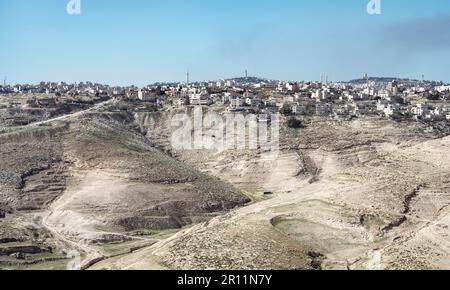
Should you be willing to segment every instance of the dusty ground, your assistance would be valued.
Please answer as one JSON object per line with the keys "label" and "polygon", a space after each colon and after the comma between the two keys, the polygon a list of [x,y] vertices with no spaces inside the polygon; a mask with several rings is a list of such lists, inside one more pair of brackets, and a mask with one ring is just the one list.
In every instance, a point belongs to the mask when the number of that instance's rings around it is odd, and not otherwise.
{"label": "dusty ground", "polygon": [[419,123],[398,123],[372,118],[351,121],[315,120],[305,129],[283,129],[281,133],[281,153],[275,158],[261,158],[261,151],[175,151],[170,148],[170,114],[109,114],[99,107],[91,110],[0,135],[3,146],[1,150],[1,210],[6,216],[0,219],[0,268],[64,268],[69,261],[66,257],[69,250],[76,250],[82,254],[83,268],[92,269],[449,269],[449,226],[450,178],[449,137],[442,137]]}
{"label": "dusty ground", "polygon": [[[174,268],[185,269],[287,269],[310,268],[335,269],[433,269],[448,268],[449,239],[448,216],[450,173],[450,161],[446,155],[450,144],[450,138],[432,139],[429,131],[414,124],[392,124],[386,121],[369,120],[341,124],[320,123],[314,127],[298,132],[296,138],[286,138],[282,155],[273,160],[260,160],[248,152],[232,152],[197,156],[195,152],[177,152],[185,162],[195,163],[205,171],[229,181],[255,197],[255,203],[181,233],[167,241],[162,241],[127,258],[128,263],[139,268],[146,259],[153,260],[157,259]],[[266,191],[275,192],[274,196],[268,200],[261,194]]]}
{"label": "dusty ground", "polygon": [[[0,237],[5,250],[0,255],[6,259],[3,263],[0,258],[0,267],[11,268],[39,264],[41,260],[35,260],[38,250],[31,252],[25,247],[29,244],[51,248],[50,253],[61,258],[73,249],[83,254],[83,268],[101,259],[153,244],[166,234],[192,224],[206,221],[222,212],[244,205],[250,200],[228,183],[207,175],[182,163],[152,147],[144,136],[134,129],[131,116],[127,114],[100,112],[101,108],[96,106],[89,110],[21,127],[0,136],[3,145],[0,152],[2,158],[0,180],[1,185],[0,222],[1,230],[10,224],[17,230],[12,239],[6,237],[7,230]],[[35,235],[26,235],[27,223],[32,223],[36,230]],[[23,243],[24,247],[17,247],[17,242]]]}

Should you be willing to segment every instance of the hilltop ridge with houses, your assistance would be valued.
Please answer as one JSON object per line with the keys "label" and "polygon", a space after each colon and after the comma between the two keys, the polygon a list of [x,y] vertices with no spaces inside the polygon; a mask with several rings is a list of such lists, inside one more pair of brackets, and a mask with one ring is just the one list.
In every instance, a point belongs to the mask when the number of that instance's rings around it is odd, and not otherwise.
{"label": "hilltop ridge with houses", "polygon": [[76,110],[110,98],[125,100],[135,103],[139,109],[155,111],[197,105],[212,107],[220,107],[232,112],[248,112],[262,114],[281,113],[287,116],[302,117],[320,116],[338,118],[356,118],[368,115],[377,115],[398,121],[409,120],[443,124],[448,127],[450,120],[450,85],[440,82],[390,78],[365,78],[344,82],[331,82],[327,80],[304,82],[279,81],[253,77],[243,77],[234,79],[200,82],[158,83],[141,87],[133,86],[123,87],[98,84],[90,82],[73,84],[48,82],[42,82],[36,85],[28,85],[0,86],[0,93],[2,97],[27,96],[24,101],[16,103],[10,101],[7,105],[0,100],[0,110],[16,109],[29,110],[43,108],[64,108],[64,112]]}

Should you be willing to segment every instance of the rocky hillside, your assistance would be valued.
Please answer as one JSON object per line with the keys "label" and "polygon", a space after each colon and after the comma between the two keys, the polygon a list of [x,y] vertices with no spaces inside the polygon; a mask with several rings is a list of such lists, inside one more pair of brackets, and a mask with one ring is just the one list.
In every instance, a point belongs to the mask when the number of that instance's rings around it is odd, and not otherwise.
{"label": "rocky hillside", "polygon": [[[97,244],[133,239],[134,231],[149,232],[180,228],[190,224],[207,220],[221,212],[244,205],[250,200],[228,183],[207,175],[180,162],[152,146],[148,139],[135,128],[133,115],[126,113],[91,112],[37,126],[31,125],[19,128],[1,136],[0,161],[0,264],[22,266],[39,264],[43,261],[35,257],[46,252],[41,250],[31,253],[30,247],[37,249],[48,249],[51,261],[61,260],[62,249],[74,247],[72,243]],[[21,259],[10,256],[18,254]],[[75,248],[81,251],[82,247]]]}

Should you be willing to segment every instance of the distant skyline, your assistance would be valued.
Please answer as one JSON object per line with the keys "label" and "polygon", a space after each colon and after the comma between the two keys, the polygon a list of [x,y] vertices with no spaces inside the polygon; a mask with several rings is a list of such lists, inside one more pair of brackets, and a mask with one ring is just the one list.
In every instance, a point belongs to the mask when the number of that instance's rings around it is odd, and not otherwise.
{"label": "distant skyline", "polygon": [[365,75],[421,79],[423,74],[427,80],[450,82],[450,1],[434,0],[382,0],[382,15],[369,15],[366,10],[368,0],[277,0],[133,0],[129,1],[81,0],[81,15],[69,15],[66,11],[67,0],[0,0],[0,78],[8,77],[8,83],[37,83],[41,81],[70,82],[90,81],[115,85],[142,85],[158,82],[183,82],[189,69],[191,81],[223,79],[247,75],[273,79],[299,81],[319,80],[321,73],[327,73],[331,81],[342,81],[359,78]]}

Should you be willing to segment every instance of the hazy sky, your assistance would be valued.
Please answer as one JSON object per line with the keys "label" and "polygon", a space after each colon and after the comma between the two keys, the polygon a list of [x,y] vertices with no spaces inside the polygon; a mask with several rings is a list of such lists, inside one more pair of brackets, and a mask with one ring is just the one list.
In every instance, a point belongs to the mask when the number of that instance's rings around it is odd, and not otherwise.
{"label": "hazy sky", "polygon": [[285,80],[317,80],[322,72],[327,72],[332,80],[344,80],[361,77],[366,72],[372,76],[390,76],[418,78],[423,74],[429,79],[450,81],[450,0],[382,0],[382,15],[368,15],[366,9],[368,0],[130,0],[81,0],[81,15],[69,15],[66,11],[67,0],[0,0],[0,77],[8,76],[9,83],[49,81],[84,81],[88,80],[120,85],[133,84],[141,85],[158,81],[182,81],[189,67],[193,81],[242,76],[247,68],[250,75]]}

